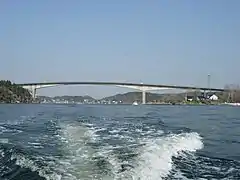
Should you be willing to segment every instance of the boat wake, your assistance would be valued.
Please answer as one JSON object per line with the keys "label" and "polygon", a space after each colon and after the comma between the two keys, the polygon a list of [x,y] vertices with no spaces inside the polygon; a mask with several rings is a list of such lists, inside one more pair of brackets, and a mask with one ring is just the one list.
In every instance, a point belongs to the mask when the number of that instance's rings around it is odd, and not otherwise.
{"label": "boat wake", "polygon": [[[56,149],[56,153],[48,154],[41,154],[38,148],[47,144],[35,143],[28,143],[31,148],[29,149],[14,145],[5,138],[0,141],[0,179],[6,180],[11,179],[24,179],[69,180],[89,179],[104,180],[139,180],[184,179],[195,179],[201,177],[201,179],[217,178],[226,179],[239,177],[238,171],[240,164],[234,161],[222,159],[217,159],[201,156],[196,152],[204,147],[202,136],[195,132],[178,132],[165,134],[164,131],[154,129],[150,126],[144,129],[140,126],[135,126],[135,130],[132,126],[127,127],[123,124],[117,126],[110,123],[100,126],[94,125],[89,122],[77,121],[73,122],[49,121],[49,125],[53,126],[52,131],[54,145]],[[6,133],[8,128],[2,128]]]}
{"label": "boat wake", "polygon": [[[71,125],[62,126],[60,138],[65,145],[63,158],[59,160],[58,164],[62,165],[61,169],[66,171],[61,174],[67,175],[62,179],[77,179],[81,178],[90,179],[92,178],[97,179],[113,179],[117,180],[124,179],[141,180],[150,179],[155,180],[168,177],[176,166],[174,164],[172,160],[173,157],[186,156],[183,152],[193,153],[197,150],[203,148],[202,138],[196,133],[189,133],[162,135],[158,138],[144,138],[137,141],[131,141],[131,137],[122,135],[121,130],[117,131],[112,131],[114,133],[103,136],[98,135],[107,130],[103,128],[95,128],[92,124],[87,124],[87,126],[73,124]],[[114,144],[110,143],[114,140]]]}

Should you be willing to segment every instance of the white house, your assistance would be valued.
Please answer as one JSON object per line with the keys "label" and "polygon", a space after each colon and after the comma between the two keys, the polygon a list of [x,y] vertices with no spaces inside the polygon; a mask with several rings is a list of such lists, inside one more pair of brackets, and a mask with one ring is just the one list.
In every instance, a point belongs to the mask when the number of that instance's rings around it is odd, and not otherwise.
{"label": "white house", "polygon": [[214,94],[210,96],[209,97],[210,100],[217,101],[218,100],[218,96],[217,96]]}

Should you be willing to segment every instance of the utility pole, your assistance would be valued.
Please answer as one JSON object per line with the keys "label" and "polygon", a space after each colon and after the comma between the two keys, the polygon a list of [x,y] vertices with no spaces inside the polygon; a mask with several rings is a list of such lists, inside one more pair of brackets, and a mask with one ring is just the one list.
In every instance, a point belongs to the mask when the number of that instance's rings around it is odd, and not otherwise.
{"label": "utility pole", "polygon": [[208,74],[208,80],[207,78],[208,88],[208,95],[211,91],[210,90],[210,84],[211,76],[212,75]]}
{"label": "utility pole", "polygon": [[208,89],[210,92],[210,80],[211,76],[212,75],[208,74]]}

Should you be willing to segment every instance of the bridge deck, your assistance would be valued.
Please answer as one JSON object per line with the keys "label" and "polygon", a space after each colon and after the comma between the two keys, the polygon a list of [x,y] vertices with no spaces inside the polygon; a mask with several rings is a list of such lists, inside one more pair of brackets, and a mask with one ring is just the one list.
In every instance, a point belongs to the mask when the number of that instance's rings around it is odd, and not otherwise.
{"label": "bridge deck", "polygon": [[218,88],[209,88],[203,87],[185,86],[168,85],[160,84],[151,84],[135,83],[117,82],[45,82],[41,83],[20,83],[16,85],[25,86],[43,85],[120,85],[133,86],[137,86],[144,87],[142,86],[149,87],[164,88],[179,89],[183,89],[198,90],[202,90],[209,91],[207,90],[214,91],[225,91],[224,89]]}

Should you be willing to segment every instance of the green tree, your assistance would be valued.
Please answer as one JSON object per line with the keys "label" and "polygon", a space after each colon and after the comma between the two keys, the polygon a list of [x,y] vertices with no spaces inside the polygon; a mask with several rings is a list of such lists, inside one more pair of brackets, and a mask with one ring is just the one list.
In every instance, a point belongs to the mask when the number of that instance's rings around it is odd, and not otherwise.
{"label": "green tree", "polygon": [[32,102],[32,98],[31,95],[28,90],[24,89],[24,88],[17,85],[8,80],[7,81],[3,80],[0,80],[0,102],[8,103],[15,102],[27,103]]}

